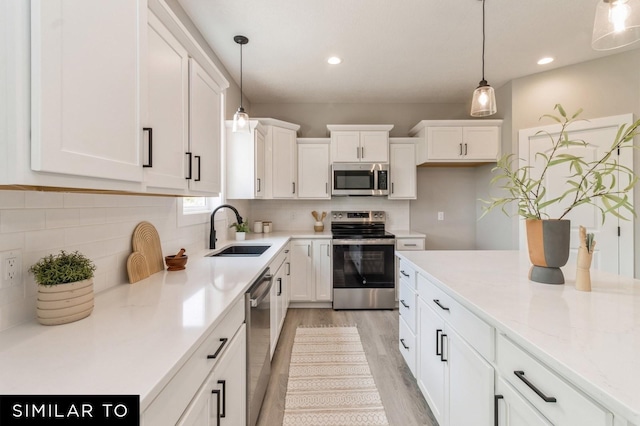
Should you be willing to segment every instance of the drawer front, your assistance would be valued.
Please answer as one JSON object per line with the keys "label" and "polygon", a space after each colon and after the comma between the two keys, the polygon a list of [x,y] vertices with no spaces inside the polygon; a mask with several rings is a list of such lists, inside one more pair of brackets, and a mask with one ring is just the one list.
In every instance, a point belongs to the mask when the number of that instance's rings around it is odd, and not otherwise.
{"label": "drawer front", "polygon": [[418,295],[457,331],[459,335],[468,342],[486,359],[490,361],[494,360],[494,328],[489,325],[461,305],[422,275],[418,274],[417,278],[418,288]]}
{"label": "drawer front", "polygon": [[[236,332],[242,325],[244,318],[244,299],[242,298],[236,303],[195,352],[180,369],[144,412],[144,425],[175,424],[191,400],[219,359]],[[215,355],[215,358],[208,358],[209,355]]]}
{"label": "drawer front", "polygon": [[503,335],[499,335],[497,339],[497,364],[500,375],[515,388],[539,411],[554,424],[561,425],[604,426],[611,426],[613,422],[612,414],[608,412],[542,364],[536,359]]}
{"label": "drawer front", "polygon": [[409,287],[415,290],[416,288],[416,273],[410,263],[402,259],[400,259],[398,270],[398,283],[403,281],[407,283]]}
{"label": "drawer front", "polygon": [[275,257],[269,265],[271,274],[275,274],[279,268],[285,261],[288,253],[285,252],[288,250],[288,245],[282,249]]}
{"label": "drawer front", "polygon": [[399,349],[413,376],[416,377],[416,368],[417,356],[416,339],[415,335],[410,329],[402,317],[399,319]]}
{"label": "drawer front", "polygon": [[409,286],[405,281],[401,281],[399,292],[399,314],[411,331],[415,334],[416,330],[417,304],[417,293],[412,289]]}
{"label": "drawer front", "polygon": [[500,376],[496,382],[496,395],[501,396],[495,402],[496,406],[495,414],[497,418],[494,423],[501,426],[506,425],[533,426],[553,426],[549,421]]}
{"label": "drawer front", "polygon": [[425,240],[422,238],[398,238],[396,241],[396,246],[397,250],[403,251],[420,250],[425,250]]}

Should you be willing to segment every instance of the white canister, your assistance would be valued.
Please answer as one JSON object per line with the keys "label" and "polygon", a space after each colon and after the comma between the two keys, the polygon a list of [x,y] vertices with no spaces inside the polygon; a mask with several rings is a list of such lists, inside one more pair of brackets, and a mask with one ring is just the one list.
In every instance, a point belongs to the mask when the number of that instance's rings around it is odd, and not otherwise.
{"label": "white canister", "polygon": [[254,233],[262,233],[263,231],[263,222],[261,221],[255,221],[254,224]]}
{"label": "white canister", "polygon": [[272,222],[268,221],[264,221],[266,222],[263,222],[263,231],[264,233],[268,233],[272,232]]}

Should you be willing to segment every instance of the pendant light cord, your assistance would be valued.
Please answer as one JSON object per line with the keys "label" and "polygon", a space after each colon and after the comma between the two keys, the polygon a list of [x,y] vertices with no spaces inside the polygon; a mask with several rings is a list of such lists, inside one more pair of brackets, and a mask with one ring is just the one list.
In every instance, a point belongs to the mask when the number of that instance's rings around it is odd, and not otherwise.
{"label": "pendant light cord", "polygon": [[484,82],[485,78],[485,0],[482,0],[482,79]]}
{"label": "pendant light cord", "polygon": [[[243,98],[243,65],[242,56],[243,58],[242,49],[242,43],[240,43],[240,108],[243,108],[242,102]],[[483,0],[483,4],[484,2],[484,0]]]}

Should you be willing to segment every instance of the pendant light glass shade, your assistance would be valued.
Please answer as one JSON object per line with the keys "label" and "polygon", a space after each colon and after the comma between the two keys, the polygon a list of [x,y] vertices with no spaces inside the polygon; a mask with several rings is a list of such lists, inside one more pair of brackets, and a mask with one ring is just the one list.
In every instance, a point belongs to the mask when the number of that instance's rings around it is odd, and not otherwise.
{"label": "pendant light glass shade", "polygon": [[235,114],[234,113],[232,132],[237,133],[250,133],[250,128],[249,117],[242,107],[239,107]]}
{"label": "pendant light glass shade", "polygon": [[488,84],[484,76],[485,62],[485,0],[482,0],[482,79],[473,94],[470,113],[471,117],[484,117],[492,115],[496,113],[497,109],[494,89]]}
{"label": "pendant light glass shade", "polygon": [[243,91],[243,79],[242,56],[242,46],[248,43],[248,38],[242,35],[238,35],[234,37],[234,41],[240,45],[240,106],[234,115],[233,120],[232,132],[237,133],[250,133],[250,129],[249,116],[245,111],[242,105]]}
{"label": "pendant light glass shade", "polygon": [[487,84],[486,80],[482,80],[473,93],[470,115],[474,117],[486,117],[495,114],[497,111],[495,96],[495,92],[492,86]]}
{"label": "pendant light glass shade", "polygon": [[592,43],[592,48],[596,50],[608,50],[626,46],[640,40],[640,0],[599,0],[596,9],[593,32]]}

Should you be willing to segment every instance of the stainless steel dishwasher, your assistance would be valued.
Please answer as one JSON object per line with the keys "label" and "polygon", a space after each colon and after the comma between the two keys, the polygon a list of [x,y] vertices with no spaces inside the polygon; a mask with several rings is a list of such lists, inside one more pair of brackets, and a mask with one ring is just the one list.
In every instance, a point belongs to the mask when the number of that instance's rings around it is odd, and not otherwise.
{"label": "stainless steel dishwasher", "polygon": [[253,284],[245,296],[245,310],[247,341],[247,422],[248,426],[255,426],[269,381],[271,369],[270,360],[270,295],[272,283],[272,277],[268,267]]}

